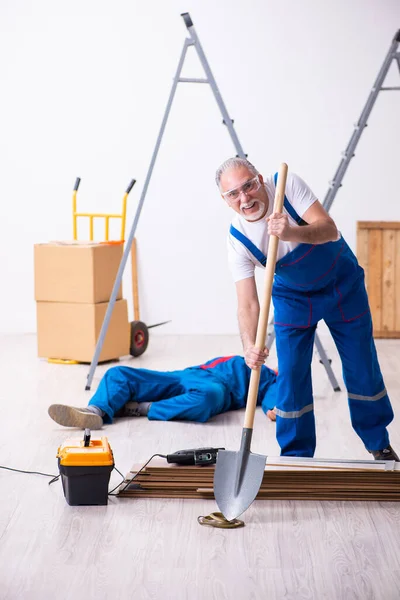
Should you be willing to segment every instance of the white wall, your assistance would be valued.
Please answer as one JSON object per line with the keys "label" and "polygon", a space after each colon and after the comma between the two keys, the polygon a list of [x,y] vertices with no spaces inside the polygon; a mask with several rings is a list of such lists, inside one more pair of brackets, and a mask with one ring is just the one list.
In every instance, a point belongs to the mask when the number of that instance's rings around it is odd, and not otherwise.
{"label": "white wall", "polygon": [[[3,0],[0,6],[0,123],[1,205],[0,253],[1,275],[0,332],[30,332],[35,330],[35,306],[33,298],[33,243],[57,239],[71,239],[71,192],[76,176],[80,176],[79,209],[117,211],[126,185],[133,176],[138,182],[129,199],[129,223],[133,219],[187,30],[179,13],[189,11],[243,147],[262,173],[272,172],[284,160],[323,198],[393,37],[400,25],[400,6],[397,0],[239,0],[201,1],[155,0],[71,0],[63,3],[50,0]],[[225,240],[231,214],[218,195],[213,180],[215,168],[234,151],[209,87],[180,83],[137,231],[140,267],[141,317],[149,324],[172,318],[162,333],[236,333],[235,294],[226,263]],[[399,220],[398,171],[400,120],[399,93],[383,92],[379,98],[331,213],[354,249],[357,219]],[[187,60],[186,76],[203,76],[195,54]],[[398,72],[393,68],[387,83],[399,84]],[[130,301],[129,272],[124,291]]]}

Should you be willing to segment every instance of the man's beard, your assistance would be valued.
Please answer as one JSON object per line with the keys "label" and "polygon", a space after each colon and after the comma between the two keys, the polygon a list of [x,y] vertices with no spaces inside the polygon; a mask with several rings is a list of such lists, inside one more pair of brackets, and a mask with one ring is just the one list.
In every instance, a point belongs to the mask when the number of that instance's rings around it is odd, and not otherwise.
{"label": "man's beard", "polygon": [[[265,204],[257,199],[255,199],[245,203],[240,208],[240,213],[242,217],[246,220],[250,222],[258,221],[265,215],[266,211]],[[257,210],[253,210],[250,214],[247,210],[243,210],[247,207],[247,208],[254,207],[258,206]]]}

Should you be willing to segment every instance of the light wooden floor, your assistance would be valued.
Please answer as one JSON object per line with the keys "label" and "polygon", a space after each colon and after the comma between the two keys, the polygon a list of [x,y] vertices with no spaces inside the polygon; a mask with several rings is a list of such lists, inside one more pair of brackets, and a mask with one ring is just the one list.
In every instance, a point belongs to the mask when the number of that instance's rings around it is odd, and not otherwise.
{"label": "light wooden floor", "polygon": [[[111,498],[108,507],[71,507],[66,504],[59,481],[49,487],[45,477],[0,471],[0,600],[89,600],[93,599],[186,600],[363,599],[396,600],[400,598],[400,505],[394,503],[330,502],[255,502],[244,516],[246,526],[238,530],[220,530],[198,526],[197,517],[217,510],[214,501],[180,500],[140,500]],[[34,336],[0,337],[0,403],[1,409],[0,464],[18,468],[57,473],[56,450],[71,432],[50,421],[46,406],[55,401],[85,406],[90,394],[84,390],[88,367],[52,365],[37,359]],[[125,474],[134,462],[143,462],[154,452],[168,453],[183,448],[209,445],[238,449],[244,411],[219,416],[209,424],[158,423],[142,418],[123,419],[105,429],[115,455],[116,466]],[[314,358],[314,384],[318,438],[316,456],[360,459],[368,456],[350,424],[345,393],[333,393],[323,367]],[[175,369],[202,362],[214,356],[241,352],[235,336],[167,337],[153,336],[147,353],[129,364],[153,369]],[[377,341],[381,365],[395,410],[400,414],[400,341]],[[257,409],[253,451],[275,455],[279,453],[273,424]],[[341,379],[339,363],[330,338],[322,336],[337,375]],[[400,417],[390,427],[392,445],[400,451]],[[107,367],[101,366],[96,373],[94,388]],[[113,473],[111,483],[117,485],[119,474]],[[274,366],[277,360],[272,356],[269,365]]]}

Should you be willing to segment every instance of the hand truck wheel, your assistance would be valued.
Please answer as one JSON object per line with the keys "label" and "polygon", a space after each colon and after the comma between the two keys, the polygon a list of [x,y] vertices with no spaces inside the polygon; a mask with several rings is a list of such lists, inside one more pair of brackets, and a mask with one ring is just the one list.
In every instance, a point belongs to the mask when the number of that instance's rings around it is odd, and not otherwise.
{"label": "hand truck wheel", "polygon": [[143,354],[147,348],[149,340],[149,333],[148,328],[143,322],[139,321],[134,321],[129,325],[131,326],[130,349],[130,354],[135,357],[137,357]]}

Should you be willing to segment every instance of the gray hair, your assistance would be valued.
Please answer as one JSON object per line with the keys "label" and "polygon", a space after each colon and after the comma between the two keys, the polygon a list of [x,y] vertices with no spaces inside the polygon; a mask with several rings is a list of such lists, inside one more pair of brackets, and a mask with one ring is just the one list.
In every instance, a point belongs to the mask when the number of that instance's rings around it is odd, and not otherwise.
{"label": "gray hair", "polygon": [[259,173],[252,163],[245,158],[237,157],[232,157],[223,162],[217,170],[215,177],[215,181],[218,187],[220,187],[220,181],[222,174],[229,170],[238,168],[243,167],[247,168],[254,176],[258,175]]}

